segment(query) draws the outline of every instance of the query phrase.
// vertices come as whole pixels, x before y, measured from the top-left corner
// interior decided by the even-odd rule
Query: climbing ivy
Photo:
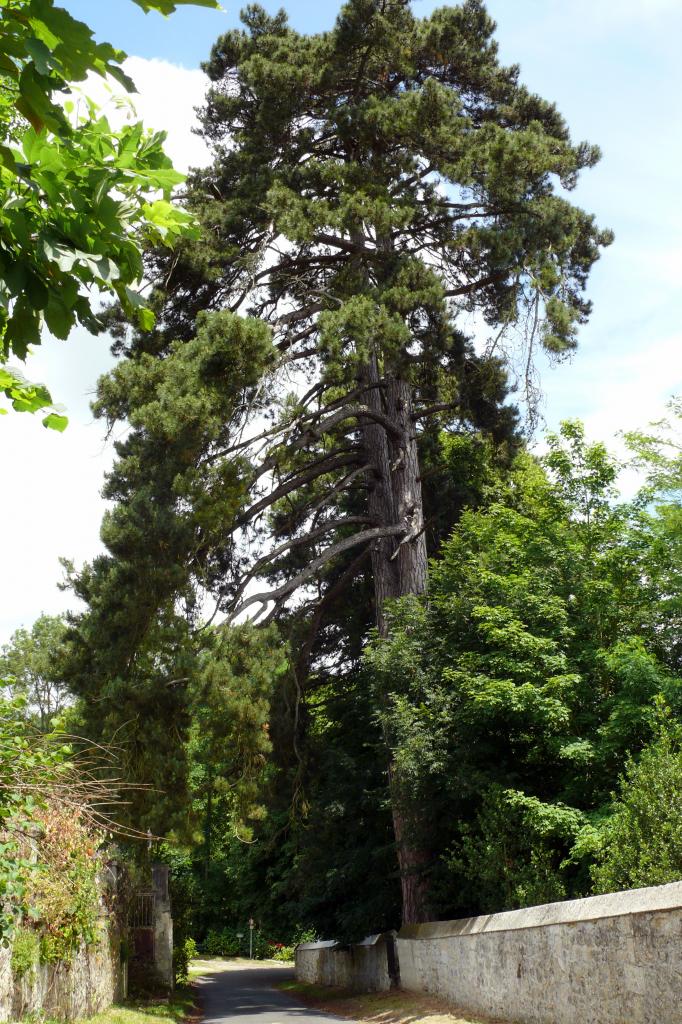
[[[89,829],[65,807],[54,803],[38,811],[34,819],[40,830],[36,837],[37,867],[28,874],[26,889],[32,918],[40,932],[40,959],[44,962],[69,962],[81,943],[92,944],[96,941],[98,932],[97,925],[100,908],[100,895],[98,880],[100,838]]]
[[[66,750],[46,743],[37,743],[24,717],[24,703],[22,699],[11,700],[4,697],[0,688],[0,941],[6,946],[15,932],[18,919],[24,911],[29,914],[27,894],[27,882],[33,867],[33,860],[26,839],[35,831],[39,800],[35,792],[49,785],[58,778],[60,770],[66,759]],[[0,686],[5,687],[7,681],[0,681]]]

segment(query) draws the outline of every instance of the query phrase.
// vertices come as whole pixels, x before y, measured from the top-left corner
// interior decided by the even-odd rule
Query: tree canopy
[[[426,591],[428,560],[457,517],[458,508],[442,509],[438,491],[456,489],[457,440],[460,454],[476,436],[504,461],[518,442],[516,411],[507,404],[506,366],[495,349],[481,353],[461,329],[463,314],[476,315],[497,336],[514,327],[526,329],[528,364],[537,345],[558,356],[572,349],[590,307],[583,293],[589,271],[610,236],[567,198],[580,173],[598,160],[597,147],[574,143],[556,107],[521,86],[518,68],[499,64],[492,20],[476,0],[417,19],[404,0],[350,0],[330,33],[306,37],[255,5],[243,13],[244,29],[220,37],[205,68],[212,82],[201,117],[202,133],[215,152],[213,165],[190,176],[183,203],[202,230],[173,253],[151,248],[147,261],[157,322],[153,331],[126,333],[125,317],[112,316],[123,361],[101,384],[96,412],[110,420],[131,423],[106,489],[115,506],[103,530],[111,555],[85,574],[79,588],[93,612],[87,631],[117,615],[129,617],[116,644],[141,651],[161,619],[176,622],[181,598],[190,632],[200,626],[199,609],[209,600],[218,619],[254,612],[257,621],[287,621],[296,634],[297,676],[305,689],[326,650],[339,662],[358,656],[363,632],[372,621],[385,632],[387,601]],[[428,913],[421,852],[411,848],[411,826],[402,813],[397,762],[388,768],[407,920]],[[366,593],[360,629],[348,630],[338,609],[360,585]]]
[[[61,617],[41,615],[34,623],[30,631],[22,628],[15,631],[7,644],[0,649],[0,678],[11,680],[8,685],[12,695],[23,699],[41,731],[48,732],[55,718],[69,703],[69,695],[60,674],[64,655],[64,642],[66,626]]]
[[[144,241],[171,244],[189,228],[190,218],[169,201],[171,189],[182,180],[163,152],[164,133],[145,131],[139,122],[114,131],[108,120],[84,94],[74,101],[71,97],[90,74],[113,78],[130,93],[136,88],[120,66],[126,54],[106,43],[96,43],[89,27],[49,0],[0,0],[0,308],[0,388],[16,410],[33,412],[51,406],[49,389],[31,383],[6,362],[12,356],[24,361],[31,345],[39,345],[43,328],[64,340],[78,323],[94,334],[103,330],[98,311],[99,294],[113,294],[146,330],[154,323],[139,290],[142,276],[141,245]],[[216,8],[217,0],[132,0],[144,10],[171,14],[178,5],[193,2]],[[54,409],[42,420],[46,426],[63,431],[68,419]]]
[[[361,660],[316,671],[300,693],[285,674],[271,690],[267,714],[272,745],[257,781],[266,817],[254,821],[247,846],[225,825],[228,815],[209,811],[204,767],[193,790],[194,812],[205,825],[200,845],[173,848],[178,892],[189,900],[188,927],[198,938],[251,915],[254,905],[270,933],[294,937],[302,926],[348,942],[400,922],[400,884],[386,780],[386,744],[401,782],[400,796],[425,859],[433,917],[446,919],[587,895],[616,886],[658,884],[679,870],[680,805],[669,797],[679,773],[679,723],[682,695],[675,615],[679,600],[679,494],[669,489],[677,458],[652,461],[652,481],[637,498],[623,501],[615,488],[619,462],[601,444],[588,442],[579,423],[571,422],[549,440],[548,454],[541,460],[519,451],[510,469],[489,467],[477,501],[466,508],[432,564],[428,594],[389,603],[387,635],[375,632]],[[640,461],[645,439],[653,445],[654,434],[637,438]],[[659,430],[657,444],[674,437]],[[216,781],[222,769],[215,757]]]

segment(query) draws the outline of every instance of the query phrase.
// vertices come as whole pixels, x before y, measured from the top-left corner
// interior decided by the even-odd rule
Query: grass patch
[[[292,980],[283,980],[277,987],[295,997],[306,1005],[366,1024],[499,1024],[490,1018],[472,1017],[430,996],[398,990],[387,992],[360,994],[337,988],[330,988]]]
[[[190,962],[188,972],[190,981],[212,974],[226,971],[249,970],[258,970],[264,968],[276,968],[289,969],[293,968],[293,963],[273,960],[259,960],[242,957],[228,957],[203,955]]]
[[[178,1024],[198,1018],[195,992],[190,986],[177,987],[167,999],[143,1000],[132,999],[124,1003],[114,1005],[89,1019],[87,1024]]]

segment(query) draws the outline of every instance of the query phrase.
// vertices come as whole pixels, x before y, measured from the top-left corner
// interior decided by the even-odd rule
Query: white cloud
[[[210,159],[210,152],[204,141],[193,132],[198,123],[195,110],[203,104],[209,80],[201,70],[185,68],[160,59],[149,59],[132,56],[123,61],[123,69],[136,85],[137,92],[129,94],[112,78],[105,80],[91,72],[85,84],[75,91],[94,100],[114,127],[119,127],[126,121],[142,120],[148,128],[167,131],[168,135],[165,149],[178,170],[185,172],[191,167],[204,166]]]
[[[680,353],[682,349],[682,334],[678,333],[665,337],[652,339],[637,350],[630,350],[619,355],[612,350],[605,349],[581,360],[578,356],[574,364],[557,371],[553,380],[546,378],[549,390],[549,400],[556,411],[580,404],[580,415],[592,437],[610,441],[621,431],[645,428],[650,421],[661,418],[667,400],[682,389],[682,371],[680,367]]]
[[[206,76],[198,69],[186,69],[158,59],[149,60],[137,57],[128,57],[123,66],[136,85],[138,90],[131,98],[138,116],[151,128],[168,131],[166,150],[178,170],[185,171],[190,167],[204,166],[209,160],[210,156],[206,143],[191,131],[197,124],[195,108],[202,105],[208,83]]]
[[[682,392],[682,367],[679,360],[682,347],[682,333],[678,332],[667,336],[646,338],[643,334],[638,346],[625,352],[607,344],[595,352],[578,353],[572,363],[544,374],[545,410],[549,428],[556,429],[562,419],[578,418],[583,421],[588,439],[592,441],[603,441],[620,460],[627,461],[630,455],[621,435],[630,431],[645,430],[652,421],[660,420],[671,397]],[[631,497],[644,481],[641,473],[629,468],[620,473],[618,484],[624,497]],[[540,453],[547,448],[540,433],[534,449]]]
[[[37,417],[24,414],[5,418],[0,429],[7,448],[3,453],[2,555],[3,599],[0,614],[0,642],[7,640],[12,631],[21,625],[29,626],[42,611],[55,615],[75,605],[74,597],[56,590],[62,574],[57,558],[62,555],[79,564],[93,557],[100,548],[99,527],[104,505],[100,496],[103,474],[111,461],[111,449],[104,449],[100,428],[75,416],[64,436],[45,430]]]

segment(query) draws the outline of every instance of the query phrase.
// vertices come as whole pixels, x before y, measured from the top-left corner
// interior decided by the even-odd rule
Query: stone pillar
[[[166,987],[172,990],[174,983],[173,960],[173,925],[168,884],[169,872],[169,866],[155,862],[152,866],[152,885],[154,896],[154,918],[153,922],[154,934],[154,950],[155,966],[159,981]]]

